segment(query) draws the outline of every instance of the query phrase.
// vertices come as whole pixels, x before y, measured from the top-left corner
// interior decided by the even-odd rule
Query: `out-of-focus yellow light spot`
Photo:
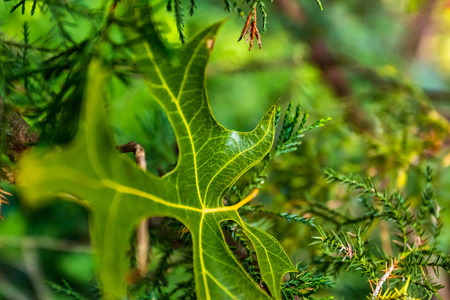
[[[405,185],[407,177],[405,170],[401,169],[398,171],[397,178],[397,188],[399,189],[403,189]]]
[[[433,110],[428,113],[428,118],[433,121],[439,121],[441,118],[440,114],[435,110]]]
[[[378,73],[382,76],[387,76],[391,77],[398,76],[398,71],[396,67],[392,65],[384,65],[378,69]]]
[[[443,159],[443,165],[445,168],[450,166],[450,153],[446,155]]]

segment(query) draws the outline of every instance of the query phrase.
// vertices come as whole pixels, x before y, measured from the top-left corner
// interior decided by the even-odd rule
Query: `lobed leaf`
[[[239,132],[226,129],[215,120],[209,107],[205,84],[205,71],[216,33],[221,23],[214,24],[194,37],[182,47],[175,50],[167,49],[160,39],[156,28],[150,17],[152,11],[144,4],[135,4],[128,7],[128,12],[136,21],[136,31],[129,36],[137,35],[145,41],[134,46],[136,64],[146,79],[150,90],[156,100],[162,105],[175,132],[180,151],[178,163],[174,170],[162,177],[140,170],[128,159],[115,152],[111,129],[105,109],[105,75],[100,63],[93,60],[89,69],[82,119],[75,139],[67,145],[55,151],[36,149],[21,161],[21,178],[24,196],[29,203],[40,204],[44,198],[63,193],[68,198],[88,207],[90,211],[91,239],[98,255],[100,280],[105,299],[122,298],[126,293],[127,260],[126,255],[131,234],[142,219],[157,216],[167,216],[179,219],[189,230],[193,238],[196,290],[198,299],[265,299],[270,298],[253,281],[229,250],[219,224],[226,220],[235,220],[252,242],[256,252],[262,277],[274,299],[281,299],[281,281],[284,274],[296,270],[279,243],[270,235],[243,222],[237,210],[245,203],[238,203],[232,206],[224,206],[223,197],[240,177],[266,155],[272,146],[274,135],[274,108],[270,109],[252,132]]]

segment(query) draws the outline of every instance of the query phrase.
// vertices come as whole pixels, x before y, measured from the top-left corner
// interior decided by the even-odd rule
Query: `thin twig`
[[[26,246],[37,248],[46,249],[57,251],[80,253],[92,254],[93,252],[91,246],[87,244],[83,244],[77,243],[73,241],[53,238],[45,236],[28,236],[26,237],[10,235],[2,235],[0,238],[0,245],[3,246],[5,245],[11,247],[20,247],[22,248]]]
[[[6,298],[6,299],[25,300],[29,299],[29,298],[23,291],[18,288],[16,288],[12,282],[1,272],[0,273],[0,289],[2,293],[2,296]]]
[[[22,242],[23,244],[21,248],[22,250],[23,259],[25,263],[25,267],[33,287],[35,289],[37,298],[42,300],[51,299],[50,292],[46,285],[42,280],[44,278],[42,270],[38,262],[39,260],[39,256],[36,248],[32,244],[28,244],[28,239],[23,239]]]
[[[395,265],[396,267],[395,261],[391,263],[391,267],[388,269],[386,271],[385,275],[383,275],[383,277],[377,281],[376,287],[374,291],[372,296],[372,300],[374,300],[378,299],[378,296],[381,291],[383,285],[386,280],[390,277],[392,272],[395,270]]]
[[[136,260],[138,268],[140,275],[144,275],[147,271],[149,260],[149,254],[148,256],[149,249],[148,244],[149,246],[148,220],[144,219],[139,225],[136,238],[137,239]],[[139,168],[145,171],[147,167],[145,157],[145,152],[144,148],[140,145],[130,140],[127,144],[116,146],[116,149],[121,153],[128,153],[132,152],[135,156],[135,161]]]
[[[136,164],[143,170],[146,170],[147,168],[145,157],[145,152],[144,148],[140,145],[134,142],[131,141],[126,144],[117,146],[116,145],[116,150],[120,152],[121,153],[130,153],[130,152],[134,153],[135,157]]]

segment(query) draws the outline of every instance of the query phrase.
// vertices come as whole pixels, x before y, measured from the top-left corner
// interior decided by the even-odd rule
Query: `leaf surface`
[[[197,299],[266,299],[270,298],[248,275],[230,251],[224,239],[220,223],[226,220],[233,220],[239,224],[254,245],[262,277],[272,296],[277,299],[281,298],[280,290],[282,275],[295,269],[279,243],[269,234],[245,224],[239,216],[238,209],[245,203],[239,203],[233,206],[224,206],[223,197],[243,173],[260,161],[270,151],[274,136],[274,108],[270,109],[252,132],[239,132],[226,129],[217,122],[211,113],[205,87],[205,71],[216,33],[221,23],[214,24],[194,37],[181,48],[175,50],[166,48],[159,38],[154,24],[145,13],[145,6],[132,12],[137,20],[137,34],[146,40],[134,47],[136,62],[147,81],[150,91],[164,109],[174,129],[180,151],[178,163],[174,170],[161,178],[138,169],[131,161],[114,150],[114,143],[105,108],[105,74],[98,62],[92,62],[90,67],[82,117],[77,135],[72,142],[58,150],[36,149],[23,159],[21,165],[22,190],[28,202],[37,204],[52,195],[72,195],[67,197],[88,207],[90,211],[91,239],[98,255],[99,265],[99,274],[105,299],[122,298],[126,293],[126,277],[128,269],[127,251],[131,234],[142,219],[157,216],[166,216],[176,218],[184,224],[192,234]]]

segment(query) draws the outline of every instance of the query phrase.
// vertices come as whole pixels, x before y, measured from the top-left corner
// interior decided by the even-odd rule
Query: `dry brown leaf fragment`
[[[12,196],[11,194],[5,191],[0,187],[0,212],[1,214],[1,205],[4,204],[2,203],[9,204],[6,200],[6,195],[8,196]],[[3,217],[0,215],[0,219],[3,220]]]
[[[238,40],[238,42],[244,38],[248,35],[246,42],[250,42],[249,47],[249,51],[253,48],[254,40],[255,36],[258,42],[259,49],[261,49],[261,39],[259,31],[257,28],[257,21],[256,4],[250,12],[246,20],[246,22],[240,36]]]

